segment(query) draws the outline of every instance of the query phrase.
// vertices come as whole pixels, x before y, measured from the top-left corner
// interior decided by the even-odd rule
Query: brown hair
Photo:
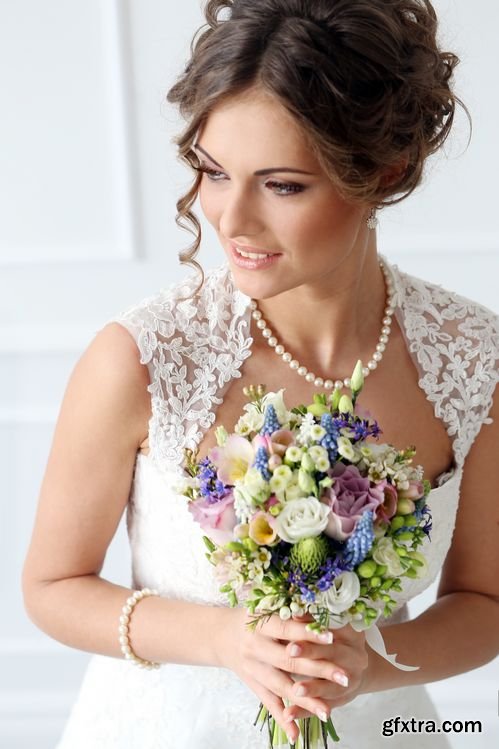
[[[457,103],[463,107],[471,126],[469,110],[450,88],[450,81],[459,59],[454,53],[441,51],[437,42],[437,16],[430,0],[209,0],[205,8],[206,23],[196,32],[191,44],[191,56],[184,70],[167,94],[167,101],[177,104],[187,124],[183,132],[175,138],[180,160],[196,170],[201,163],[192,148],[196,136],[216,105],[257,85],[277,98],[296,120],[320,164],[345,199],[378,207],[397,203],[409,196],[422,180],[425,160],[442,146],[452,126]],[[177,224],[195,234],[195,242],[179,254],[180,262],[198,269],[202,277],[196,293],[204,283],[203,269],[195,259],[201,240],[201,225],[191,209],[197,197],[202,174],[197,172],[190,190],[177,201]],[[404,167],[390,183],[385,179],[386,171],[403,163]]]

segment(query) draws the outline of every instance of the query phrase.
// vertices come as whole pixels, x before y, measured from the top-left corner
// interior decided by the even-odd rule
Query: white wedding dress
[[[200,529],[189,513],[186,500],[175,492],[175,484],[182,472],[183,447],[194,448],[215,419],[215,412],[245,359],[251,355],[249,298],[236,288],[227,262],[207,273],[204,286],[196,299],[178,303],[177,298],[191,293],[197,283],[193,277],[157,292],[113,319],[131,331],[151,378],[152,414],[149,425],[149,454],[138,453],[126,516],[133,563],[130,588],[155,587],[162,596],[218,606],[228,605],[214,580]],[[254,726],[259,698],[227,668],[166,664],[154,671],[143,670],[123,659],[95,655],[91,658],[78,696],[56,749],[267,749],[267,732]],[[424,590],[441,570],[453,533],[464,460],[481,426],[490,422],[488,415],[498,374],[499,350],[499,318],[493,311],[440,287],[404,273],[384,259],[396,290],[396,315],[419,374],[419,384],[434,405],[435,417],[442,419],[453,442],[454,467],[440,477],[428,500],[433,514],[432,540],[427,549],[430,573],[424,580],[405,580],[391,622],[407,619],[406,602]],[[344,707],[333,710],[332,718],[341,740],[336,749],[385,749],[387,739],[381,733],[382,721],[394,716],[440,721],[425,687],[409,687],[360,696]],[[441,748],[451,746],[443,734],[400,734],[393,738],[394,746]]]

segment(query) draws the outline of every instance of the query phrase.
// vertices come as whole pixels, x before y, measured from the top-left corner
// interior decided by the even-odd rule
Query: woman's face
[[[251,96],[247,95],[232,99],[212,111],[194,147],[204,172],[200,187],[200,204],[207,219],[214,228],[228,258],[236,285],[244,293],[257,299],[264,299],[303,285],[309,286],[315,295],[331,295],[331,291],[338,283],[339,276],[334,277],[345,260],[355,261],[368,241],[365,220],[368,214],[367,208],[349,203],[342,199],[311,152],[302,133],[292,118],[277,100],[257,91]],[[251,252],[277,255],[264,263],[239,258],[233,245]]]

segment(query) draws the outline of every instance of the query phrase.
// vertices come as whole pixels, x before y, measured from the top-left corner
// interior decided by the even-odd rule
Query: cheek
[[[213,192],[206,188],[203,182],[202,182],[199,188],[198,195],[201,208],[208,222],[214,226],[218,224],[219,215],[220,209],[218,205],[218,201],[214,198]]]

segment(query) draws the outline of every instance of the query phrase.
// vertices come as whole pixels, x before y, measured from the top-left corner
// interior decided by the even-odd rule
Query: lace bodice
[[[195,278],[172,285],[126,310],[113,319],[126,327],[136,340],[142,362],[149,368],[152,411],[149,427],[149,455],[137,454],[135,480],[126,518],[132,547],[134,585],[153,585],[165,594],[207,603],[226,604],[213,581],[211,566],[207,563],[201,531],[188,513],[185,499],[174,490],[182,471],[183,447],[195,448],[216,419],[215,412],[233,378],[238,378],[243,361],[251,355],[250,318],[250,298],[236,288],[227,262],[207,273],[204,286],[194,299],[177,301],[193,293]],[[490,423],[488,415],[498,374],[499,350],[499,316],[477,303],[399,270],[383,258],[394,284],[395,313],[420,376],[418,383],[434,406],[435,415],[443,421],[453,444],[454,468],[439,477],[430,497],[433,516],[433,535],[427,553],[431,573],[422,580],[407,580],[398,601],[398,608],[432,582],[440,569],[451,542],[464,460],[482,424]],[[168,537],[168,528],[175,528],[174,536]]]
[[[201,531],[176,487],[183,474],[183,447],[195,448],[215,421],[215,413],[233,379],[241,376],[240,368],[251,352],[249,298],[236,289],[227,263],[207,273],[205,284],[194,300],[178,301],[194,291],[196,279],[173,284],[112,318],[127,328],[136,340],[141,362],[149,368],[152,412],[149,424],[149,454],[137,453],[126,519],[132,555],[132,587],[156,587],[162,596],[217,606],[227,606],[207,559]],[[464,460],[481,426],[488,423],[493,392],[498,378],[499,346],[499,320],[492,311],[445,289],[402,272],[383,259],[394,283],[397,319],[419,373],[419,383],[453,441],[454,468],[440,476],[428,499],[433,515],[432,541],[426,551],[430,574],[422,580],[405,580],[391,621],[401,621],[407,617],[406,602],[426,588],[439,573],[451,542],[459,496]],[[252,726],[258,705],[257,695],[227,669],[169,664],[154,672],[138,670],[126,661],[94,655],[59,749],[136,749],[267,749],[267,736]],[[380,715],[403,715],[438,719],[423,686],[360,696],[332,714],[342,740],[334,749],[352,749],[359,746],[382,749],[387,741],[380,735]],[[443,735],[418,736],[418,746],[439,749],[450,746]],[[362,704],[363,721],[358,721],[358,705]],[[407,746],[400,736],[396,746]]]

